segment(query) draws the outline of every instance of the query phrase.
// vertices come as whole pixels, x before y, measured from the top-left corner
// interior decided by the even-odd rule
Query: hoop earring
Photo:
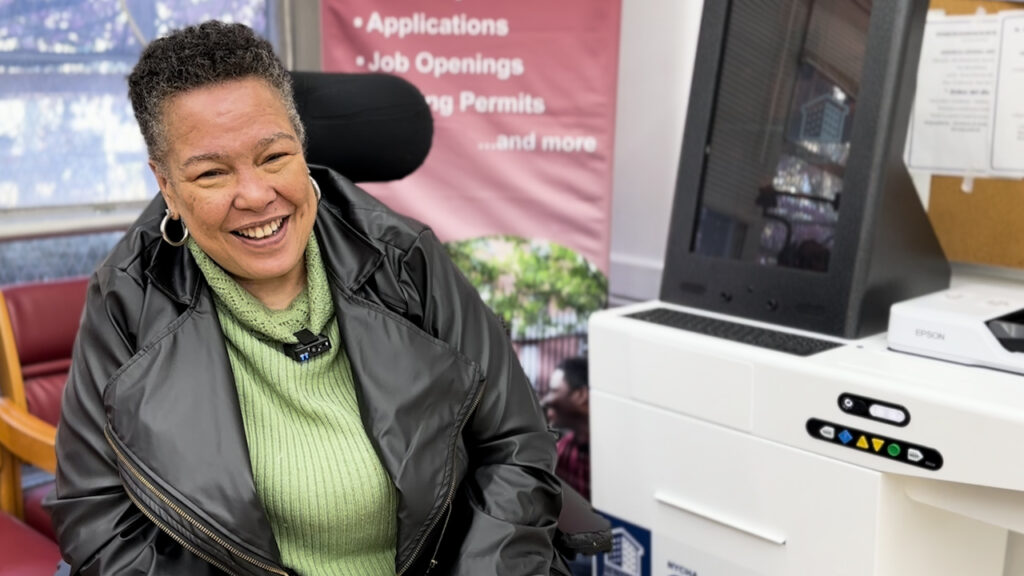
[[[160,229],[163,240],[172,246],[179,247],[185,244],[189,236],[189,232],[187,227],[184,222],[179,222],[184,232],[184,234],[180,240],[176,241],[172,241],[167,235],[166,228],[168,221],[172,219],[170,210],[166,208],[164,218],[161,220]]]
[[[320,202],[322,194],[320,188],[315,180],[309,174],[309,178],[314,189],[316,198],[318,203]]]

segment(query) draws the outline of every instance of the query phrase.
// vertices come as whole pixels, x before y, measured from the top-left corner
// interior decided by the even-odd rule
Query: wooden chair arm
[[[19,408],[7,398],[0,399],[0,444],[20,460],[53,474],[56,470],[56,459],[55,446],[56,428],[44,421]]]

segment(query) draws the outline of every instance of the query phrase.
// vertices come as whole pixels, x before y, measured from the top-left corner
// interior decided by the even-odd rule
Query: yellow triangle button
[[[873,438],[872,441],[873,447],[876,452],[880,451],[883,446],[884,446],[885,442],[884,440],[876,438]]]
[[[861,435],[856,444],[857,447],[863,449],[868,449],[868,444],[867,440],[865,436]]]

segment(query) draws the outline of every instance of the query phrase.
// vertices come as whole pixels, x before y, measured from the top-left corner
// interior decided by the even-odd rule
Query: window
[[[269,35],[269,0],[0,0],[0,210],[123,203],[149,199],[158,189],[146,165],[146,150],[128,101],[126,79],[145,42],[176,28],[209,19],[243,22],[265,37]]]
[[[146,165],[147,153],[128,101],[126,80],[145,42],[180,27],[210,19],[245,23],[272,40],[275,0],[0,0],[0,285],[89,274],[122,235],[105,231],[125,227],[158,189]]]

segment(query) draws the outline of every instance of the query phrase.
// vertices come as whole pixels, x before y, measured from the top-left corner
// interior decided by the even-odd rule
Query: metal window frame
[[[322,71],[322,39],[321,16],[321,0],[274,0],[281,17],[277,20],[280,37],[280,47],[282,58],[289,70],[302,71]]]

